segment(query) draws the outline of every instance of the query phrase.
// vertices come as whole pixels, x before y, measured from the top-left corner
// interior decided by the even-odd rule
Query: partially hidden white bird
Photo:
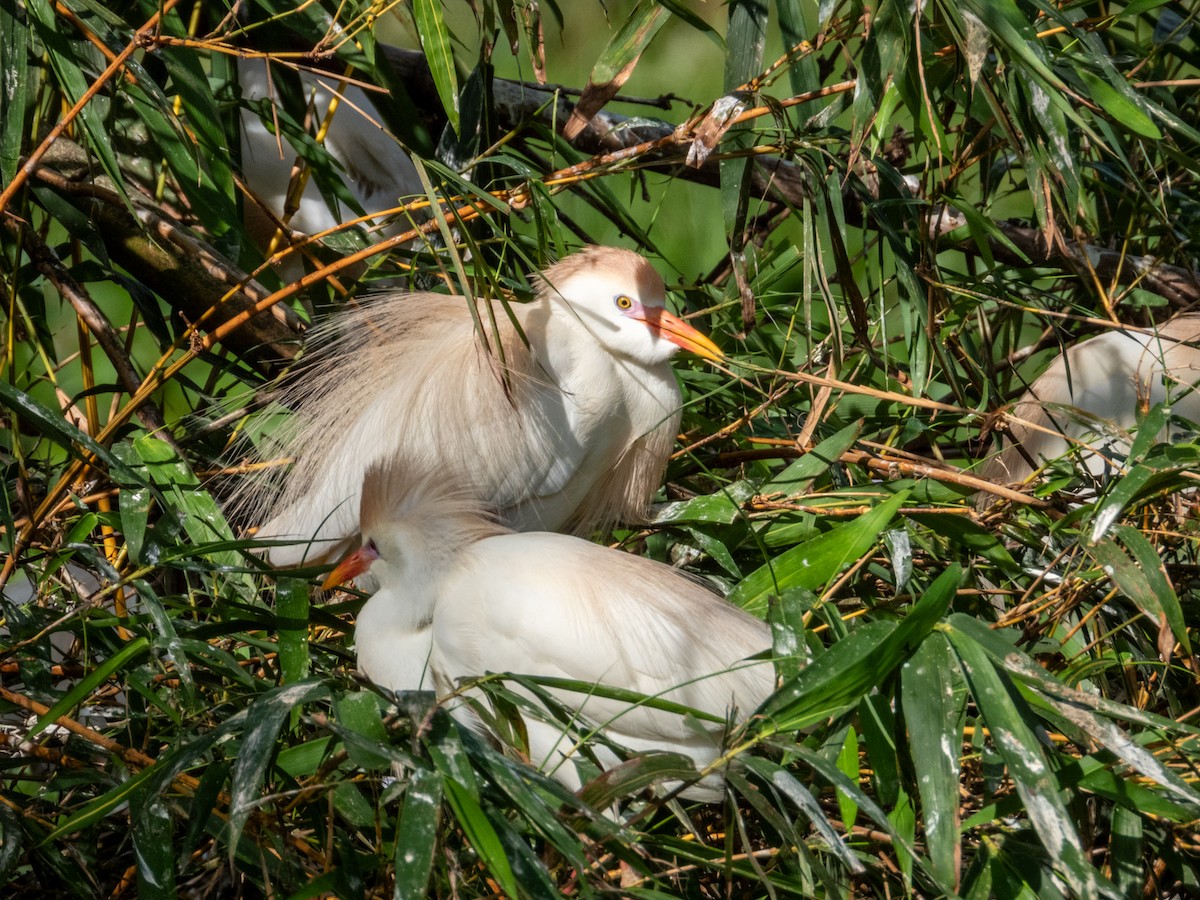
[[[411,158],[395,137],[387,132],[378,109],[364,90],[353,84],[342,84],[336,75],[302,72],[299,77],[309,109],[306,123],[312,136],[326,125],[322,144],[344,175],[344,186],[366,214],[393,209],[410,198],[425,194]],[[278,229],[274,218],[284,221],[290,231],[312,236],[357,218],[360,214],[335,197],[326,199],[310,172],[291,210],[288,203],[294,180],[301,177],[300,155],[285,131],[277,136],[258,113],[244,105],[241,111],[241,161],[244,179],[258,201],[245,203],[246,229],[257,246],[266,251]],[[238,77],[243,99],[249,102],[268,100],[277,105],[270,64],[263,58],[239,58]],[[304,273],[299,257],[292,253],[280,263],[280,274],[287,280],[294,280]],[[378,222],[383,235],[394,234],[411,227],[405,218]]]
[[[363,544],[329,573],[326,588],[370,571],[380,586],[359,613],[354,631],[358,666],[376,684],[393,690],[434,689],[442,700],[458,688],[458,679],[504,672],[578,680],[665,699],[726,720],[719,723],[586,693],[555,689],[549,692],[578,715],[580,730],[596,727],[613,742],[632,751],[667,750],[685,754],[701,769],[719,758],[727,722],[745,720],[772,692],[776,683],[770,659],[746,659],[772,647],[768,625],[724,600],[700,582],[667,565],[562,534],[506,531],[469,492],[452,492],[442,472],[419,478],[395,466],[369,470],[360,503]],[[526,716],[530,760],[573,790],[581,783],[573,765],[577,741],[557,721]],[[712,801],[722,796],[720,774],[711,774],[682,792],[689,799]],[[618,760],[610,749],[596,747],[597,757],[606,769]],[[465,705],[457,705],[455,715],[481,727]]]
[[[285,427],[277,451],[296,460],[282,484],[270,484],[245,506],[262,525],[257,537],[287,543],[266,549],[268,560],[278,566],[335,559],[358,542],[360,493],[365,472],[373,462],[393,459],[421,470],[467,472],[481,502],[515,530],[592,532],[599,525],[642,520],[660,481],[680,420],[682,397],[668,361],[681,347],[714,361],[724,357],[712,340],[666,310],[664,281],[645,259],[629,250],[594,246],[563,259],[539,276],[535,301],[509,305],[514,323],[499,301],[474,301],[483,327],[477,329],[466,297],[429,294],[389,295],[335,317],[313,335],[314,363],[299,368],[283,392],[285,404],[296,410],[290,429]]]
[[[1038,467],[1078,447],[1085,468],[1098,479],[1114,475],[1114,465],[1123,461],[1131,446],[1130,430],[1136,426],[1139,413],[1169,399],[1175,416],[1200,423],[1200,323],[1200,314],[1183,314],[1161,325],[1152,333],[1130,330],[1112,330],[1075,345],[1056,358],[1013,406],[1009,417],[1012,442],[986,463],[980,474],[993,481],[1024,481]]]

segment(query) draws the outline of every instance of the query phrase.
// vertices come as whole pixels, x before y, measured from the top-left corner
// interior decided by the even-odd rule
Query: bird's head
[[[364,543],[358,548],[342,559],[328,574],[322,585],[324,589],[328,590],[350,581],[355,578],[367,572],[375,561],[381,557],[381,552],[373,538],[365,538]]]
[[[508,532],[475,491],[470,490],[470,478],[455,474],[450,466],[414,465],[412,461],[389,460],[369,466],[365,474],[361,493],[359,526],[363,544],[344,558],[328,575],[323,585],[327,590],[370,571],[380,584],[396,581],[425,581],[442,571],[450,560],[464,548],[477,541]]]
[[[590,247],[566,258],[545,272],[541,296],[564,302],[570,310],[604,347],[615,354],[649,366],[665,362],[681,348],[713,361],[723,361],[724,355],[712,340],[665,308],[665,286],[658,272],[640,255],[624,249],[609,247]]]

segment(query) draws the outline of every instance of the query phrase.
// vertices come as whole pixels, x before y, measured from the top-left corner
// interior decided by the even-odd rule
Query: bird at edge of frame
[[[342,173],[344,186],[365,214],[393,209],[415,196],[424,196],[424,190],[411,158],[399,141],[385,130],[380,112],[366,91],[354,84],[342,84],[336,73],[300,72],[300,84],[309,105],[307,120],[312,133],[325,126],[322,144]],[[245,225],[250,238],[264,253],[280,248],[277,220],[284,222],[287,234],[316,235],[358,218],[360,214],[337,199],[324,196],[311,172],[302,174],[299,152],[285,132],[276,136],[271,118],[243,105],[240,118],[242,174],[252,196],[245,204]],[[238,80],[243,100],[252,105],[265,100],[277,106],[271,63],[258,57],[238,59]],[[291,253],[281,259],[276,270],[285,282],[297,281],[304,273],[300,255]],[[412,227],[405,217],[371,221],[384,237],[398,234]],[[298,178],[304,178],[302,189],[297,192]]]
[[[1200,423],[1200,323],[1200,314],[1183,314],[1157,327],[1154,332],[1114,329],[1075,345],[1054,359],[1013,406],[1010,413],[1009,436],[1005,448],[987,461],[981,471],[982,477],[998,483],[1027,480],[1039,467],[1077,448],[1084,467],[1098,481],[1110,477],[1131,448],[1130,430],[1137,426],[1139,412],[1170,399],[1175,417]],[[1164,433],[1160,439],[1172,439],[1173,433]]]

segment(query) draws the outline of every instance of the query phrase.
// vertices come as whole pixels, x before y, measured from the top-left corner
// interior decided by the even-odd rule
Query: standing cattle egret
[[[359,495],[365,471],[372,462],[389,459],[426,469],[468,472],[480,500],[515,530],[569,530],[586,534],[600,524],[641,519],[659,483],[680,418],[681,396],[668,362],[680,347],[717,361],[723,355],[709,339],[666,310],[664,282],[648,262],[628,250],[594,247],[568,257],[542,274],[535,301],[510,306],[528,347],[499,302],[475,301],[484,329],[477,331],[466,298],[433,294],[391,295],[339,316],[314,336],[316,362],[297,371],[284,401],[298,411],[280,449],[297,460],[280,491],[260,500],[259,537],[296,542],[268,549],[269,560],[277,566],[333,559],[357,543]]]
[[[1039,376],[1012,409],[1013,420],[1011,428],[1013,443],[987,463],[981,474],[993,481],[1013,481],[1026,478],[1033,470],[1028,460],[1040,465],[1064,454],[1077,445],[1093,448],[1082,452],[1082,461],[1096,478],[1112,474],[1112,461],[1122,462],[1130,447],[1128,431],[1136,425],[1138,413],[1169,399],[1177,416],[1200,423],[1200,393],[1194,389],[1200,377],[1200,314],[1191,314],[1178,317],[1160,326],[1155,334],[1113,330],[1076,345],[1060,356]]]
[[[769,627],[670,566],[557,533],[513,533],[497,524],[469,494],[449,495],[441,477],[415,479],[396,468],[372,468],[366,476],[361,505],[362,546],[343,560],[327,578],[326,588],[370,570],[380,587],[363,606],[355,626],[358,667],[378,685],[394,690],[434,688],[442,699],[457,688],[457,679],[505,672],[577,680],[661,698],[723,719],[719,724],[588,693],[551,689],[556,699],[580,716],[580,728],[598,727],[611,741],[635,751],[666,750],[686,754],[701,768],[719,757],[727,716],[735,720],[755,710],[775,688],[772,663],[745,659],[771,648]],[[580,784],[571,764],[575,740],[552,721],[526,720],[530,759],[573,789]],[[683,793],[691,799],[719,799],[720,780],[709,776]],[[606,767],[616,762],[616,755],[600,747],[596,753]],[[455,713],[478,725],[464,707]]]
[[[307,125],[312,135],[329,123],[322,140],[325,149],[344,173],[344,185],[365,214],[392,209],[405,202],[401,199],[425,193],[409,155],[385,129],[378,111],[364,90],[354,85],[342,85],[335,74],[303,72],[299,77],[309,109]],[[335,198],[326,199],[313,177],[307,177],[292,214],[288,217],[288,197],[299,171],[295,167],[300,155],[286,132],[278,136],[267,126],[271,116],[262,117],[250,108],[241,109],[241,161],[245,181],[257,200],[245,203],[246,230],[257,246],[266,250],[278,228],[268,211],[294,231],[310,236],[331,229],[360,215]],[[239,83],[244,101],[276,100],[268,64],[263,58],[243,58],[238,61]],[[280,263],[283,276],[292,281],[304,273],[297,257],[293,254]],[[409,227],[408,221],[401,220],[382,229],[387,235]],[[337,105],[330,116],[330,108],[336,99]]]

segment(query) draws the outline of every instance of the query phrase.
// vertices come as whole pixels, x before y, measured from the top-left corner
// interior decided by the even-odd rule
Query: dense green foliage
[[[1170,410],[1152,409],[1120,477],[1092,486],[1065,459],[1034,489],[977,495],[969,470],[994,450],[994,415],[1064,346],[1113,322],[1148,325],[1200,300],[1200,54],[1193,3],[1043,3],[1037,0],[854,1],[566,3],[262,3],[243,27],[221,3],[0,0],[0,246],[3,312],[0,663],[0,880],[7,896],[599,896],[1169,896],[1200,891],[1196,630],[1200,620],[1195,482],[1200,444],[1153,441]],[[413,283],[522,298],[532,272],[585,241],[637,247],[657,264],[674,298],[731,356],[728,370],[682,359],[685,432],[652,526],[600,537],[698,572],[773,625],[783,687],[730,743],[727,802],[691,807],[645,790],[679,761],[651,753],[597,780],[577,797],[453,721],[424,694],[390,697],[353,677],[353,602],[319,591],[314,570],[272,578],[226,505],[272,421],[253,415],[307,320],[404,273]],[[261,50],[394,88],[378,98],[389,132],[422,160],[429,191],[409,211],[450,198],[412,246],[352,228],[307,248],[309,277],[289,291],[243,230],[234,54]],[[542,93],[515,104],[492,74],[533,79],[543,68],[547,82],[583,86],[586,105],[616,76],[632,96],[685,95],[658,107],[614,100],[597,128],[566,141],[559,107]],[[498,675],[485,680],[497,728],[519,743],[521,699]],[[390,68],[382,41],[421,47],[429,68],[420,78]],[[304,101],[280,65],[280,129],[300,130]],[[342,179],[317,140],[301,151],[314,179],[336,194]],[[236,316],[256,300],[280,315]],[[620,824],[594,811],[624,806]]]

